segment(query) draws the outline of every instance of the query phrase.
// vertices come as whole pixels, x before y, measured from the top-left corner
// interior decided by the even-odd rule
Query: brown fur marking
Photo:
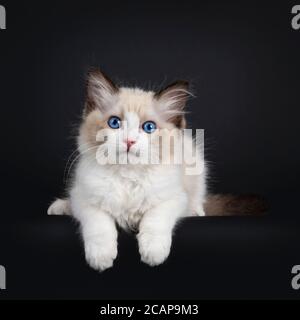
[[[241,195],[222,194],[218,195],[209,195],[204,206],[204,210],[207,216],[234,216],[241,215],[239,216],[257,215],[261,215],[267,211],[267,205],[265,201],[261,196],[255,195]]]

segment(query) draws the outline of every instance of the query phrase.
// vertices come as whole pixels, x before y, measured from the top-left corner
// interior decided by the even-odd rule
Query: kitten
[[[136,230],[141,260],[151,266],[159,265],[166,260],[170,252],[173,230],[176,223],[181,217],[192,215],[205,216],[204,206],[216,214],[224,212],[223,204],[227,201],[221,197],[214,198],[215,206],[210,202],[205,203],[207,194],[206,179],[206,167],[201,148],[197,147],[191,136],[184,137],[190,143],[186,143],[191,158],[191,149],[195,149],[200,170],[195,174],[187,174],[187,160],[178,164],[173,161],[178,154],[173,144],[170,148],[170,160],[166,163],[161,162],[163,149],[162,139],[171,137],[182,138],[186,123],[184,115],[185,106],[190,95],[187,81],[178,81],[157,92],[147,91],[136,88],[119,87],[98,69],[88,73],[86,102],[78,137],[78,147],[80,154],[71,188],[67,199],[58,199],[48,208],[48,214],[72,214],[80,223],[84,244],[86,260],[92,268],[101,271],[111,267],[117,255],[117,225],[127,230]],[[158,163],[147,162],[151,156],[156,156]],[[153,139],[158,135],[160,139]]]

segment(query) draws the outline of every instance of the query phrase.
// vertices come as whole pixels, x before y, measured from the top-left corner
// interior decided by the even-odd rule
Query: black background
[[[290,289],[290,267],[300,262],[296,253],[299,240],[298,182],[300,157],[298,137],[300,72],[300,30],[296,31],[291,28],[291,9],[294,4],[287,1],[193,1],[119,1],[98,1],[65,2],[0,1],[7,9],[7,30],[0,30],[1,166],[1,224],[0,262],[10,270],[10,290],[0,296],[24,298],[74,297],[79,298],[128,297],[237,298],[300,297]],[[85,265],[76,226],[65,217],[46,217],[46,210],[53,198],[62,194],[64,189],[63,175],[67,160],[74,149],[74,129],[79,122],[84,101],[84,74],[90,66],[99,66],[115,80],[122,84],[154,88],[179,78],[190,79],[196,98],[190,101],[188,120],[191,128],[205,128],[205,153],[210,169],[209,185],[212,192],[257,193],[266,197],[270,207],[268,217],[258,218],[206,218],[200,221],[186,220],[179,229],[175,242],[176,257],[164,266],[153,270],[139,263],[136,244],[132,235],[120,234],[120,258],[115,269],[99,276]],[[184,245],[193,234],[202,243],[200,247]],[[191,251],[191,257],[179,262],[181,252]]]

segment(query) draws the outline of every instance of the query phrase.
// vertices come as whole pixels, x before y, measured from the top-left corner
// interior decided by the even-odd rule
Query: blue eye
[[[121,120],[117,116],[113,116],[109,118],[108,122],[107,122],[110,128],[115,129],[119,129],[120,127]]]
[[[154,132],[155,131],[157,127],[155,123],[156,122],[150,121],[146,121],[142,126],[143,130],[147,133],[149,133],[149,134]]]

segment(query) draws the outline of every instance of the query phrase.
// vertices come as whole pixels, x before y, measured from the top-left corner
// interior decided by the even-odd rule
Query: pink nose
[[[132,145],[136,143],[136,141],[132,140],[126,140],[125,142],[127,145],[127,150],[129,150]]]

